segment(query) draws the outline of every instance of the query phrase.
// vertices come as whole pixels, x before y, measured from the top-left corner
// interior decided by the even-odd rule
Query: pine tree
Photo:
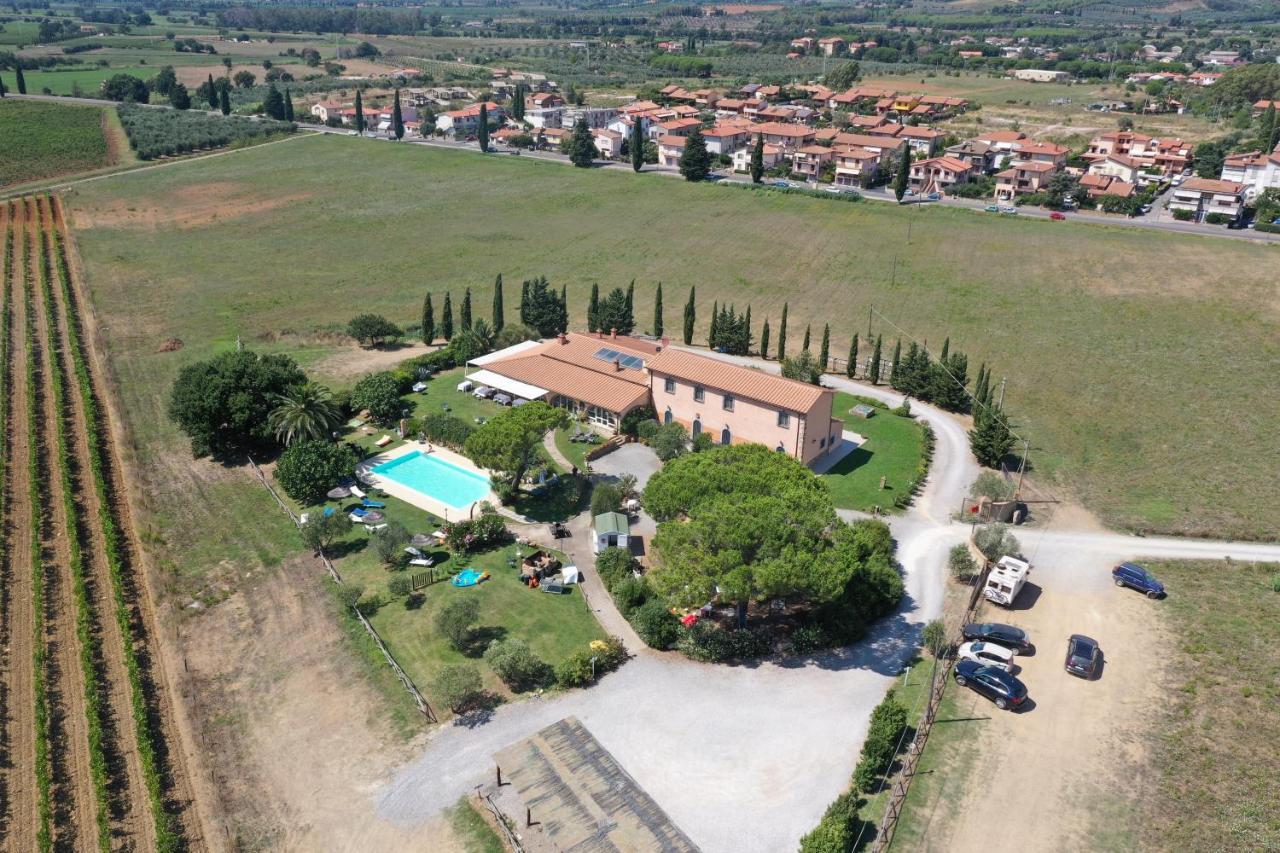
[[[713,307],[711,315],[711,321],[708,334],[708,347],[714,349],[717,344],[719,319],[720,311],[716,302],[713,302]]]
[[[625,320],[626,326],[630,329],[634,329],[634,293],[635,281],[632,279],[626,292],[625,305]]]
[[[805,330],[802,347],[802,351],[806,352],[810,350],[811,336],[811,328],[809,324],[807,324]]]
[[[987,405],[989,379],[987,366],[983,363],[980,367],[975,383],[973,398],[975,402],[975,408],[979,409],[983,406]]]
[[[679,170],[686,180],[692,182],[704,181],[711,172],[711,158],[706,146],[705,138],[700,130],[696,128],[686,138],[684,148],[679,161]]]
[[[895,389],[899,387],[900,377],[901,345],[900,339],[897,339],[892,356],[890,368],[890,385]]]
[[[653,334],[657,337],[661,338],[664,330],[663,313],[662,283],[659,282],[656,290],[654,311],[653,330]]]
[[[872,358],[868,370],[868,377],[871,381],[873,385],[879,384],[882,362],[882,336],[877,335],[874,345]]]
[[[422,327],[422,339],[424,343],[429,345],[433,343],[436,334],[434,311],[431,294],[428,292],[424,300],[421,325]]]
[[[453,312],[451,298],[451,293],[446,292],[443,310],[443,314],[441,326],[441,333],[446,341],[451,341],[454,332],[453,321]]]
[[[750,166],[750,174],[752,182],[757,184],[761,182],[764,170],[763,160],[764,146],[762,134],[758,133],[751,155]]]
[[[900,202],[905,195],[908,186],[911,158],[909,145],[904,145],[898,165],[898,169],[894,183],[894,190],[896,198]]]
[[[20,63],[16,59],[14,60],[16,72],[16,85],[18,94],[24,95],[27,94],[25,76]],[[1273,116],[1274,119],[1274,110],[1272,110]]]
[[[684,308],[682,336],[685,345],[691,345],[693,337],[696,320],[695,287],[691,285],[688,299]]]
[[[574,127],[569,146],[569,157],[572,164],[581,168],[590,168],[593,164],[596,152],[594,139],[585,118],[579,118]]]
[[[487,105],[482,102],[479,108],[479,113],[477,123],[477,139],[479,148],[482,153],[487,153],[489,149],[489,134]]]
[[[762,358],[768,359],[768,349],[770,341],[770,326],[767,318],[762,327],[760,342],[760,353]]]
[[[826,373],[829,357],[830,333],[829,324],[825,324],[821,341],[819,357],[819,370]]]
[[[644,147],[643,120],[638,116],[633,118],[629,144],[629,151],[633,172],[640,172],[644,164]]]
[[[290,122],[294,121],[294,108],[291,96],[291,92],[287,87],[284,94],[285,120]]]
[[[463,330],[470,331],[472,327],[472,298],[470,286],[464,290],[464,296],[460,311],[460,325]]]
[[[786,344],[788,313],[788,304],[784,302],[778,336],[776,359],[780,362],[786,357]]]
[[[599,287],[598,283],[593,283],[587,312],[588,324],[588,330],[593,333],[599,330],[599,312],[600,308]]]
[[[210,109],[218,109],[219,105],[219,89],[215,83],[211,73],[209,73],[206,85],[205,95]]]
[[[363,134],[365,127],[365,121],[362,102],[362,90],[357,87],[354,105],[355,118],[355,122],[357,133]]]
[[[743,322],[743,326],[740,345],[739,347],[741,355],[749,355],[751,347],[752,337],[751,329],[752,325],[752,315],[750,303],[748,305]]]
[[[496,278],[495,282],[492,307],[492,329],[495,334],[503,329],[505,323],[504,297],[503,290],[503,278],[500,272]]]
[[[219,88],[218,96],[220,112],[225,116],[231,114],[231,108],[229,96],[230,86],[224,85]]]
[[[392,120],[392,128],[394,136],[398,141],[403,138],[405,131],[400,96],[400,91],[397,87],[394,92],[394,96]]]
[[[1004,458],[1012,448],[1014,441],[1008,425],[1007,416],[1000,410],[990,405],[979,410],[975,418],[974,427],[969,433],[971,448],[979,463],[987,467],[998,468]]]
[[[191,105],[191,99],[188,91],[184,84],[176,82],[171,87],[169,91],[169,99],[172,106],[176,109],[182,111],[188,110]],[[269,93],[267,101],[265,103],[269,110],[272,106],[272,100]],[[283,101],[279,100],[279,111],[283,114]],[[276,92],[276,99],[280,97]]]
[[[949,351],[949,337],[946,337],[939,356],[939,362],[944,364],[948,361]]]
[[[859,337],[857,333],[854,333],[851,342],[846,369],[846,376],[849,378],[854,378],[856,374],[859,344]]]
[[[1274,141],[1277,128],[1277,116],[1274,101],[1267,108],[1259,118],[1259,131],[1257,145],[1264,155],[1271,151],[1274,146]]]

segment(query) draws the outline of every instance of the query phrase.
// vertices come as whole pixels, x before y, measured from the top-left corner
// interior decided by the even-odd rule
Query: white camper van
[[[1028,562],[1009,556],[1004,556],[991,568],[983,593],[985,598],[996,604],[1007,607],[1011,606],[1024,586],[1031,567]]]

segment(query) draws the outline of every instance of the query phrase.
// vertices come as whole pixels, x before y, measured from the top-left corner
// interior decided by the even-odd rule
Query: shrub
[[[661,425],[650,441],[650,446],[661,461],[666,462],[686,452],[688,441],[688,433],[684,426],[674,421],[670,423]]]
[[[1276,573],[1271,576],[1271,586],[1274,592],[1280,593],[1280,573]]]
[[[947,641],[947,634],[944,622],[938,618],[929,622],[922,631],[922,646],[936,656],[941,656]]]
[[[483,504],[479,516],[473,519],[465,519],[448,525],[445,529],[447,547],[455,553],[461,554],[484,549],[506,541],[510,535],[502,518],[489,504]]]
[[[613,587],[611,592],[616,605],[624,617],[629,618],[634,610],[646,603],[650,596],[650,592],[646,583],[643,579],[632,576],[624,579]]]
[[[591,505],[591,513],[593,517],[602,513],[617,512],[621,510],[623,498],[621,490],[613,483],[604,482],[595,486],[592,492]]]
[[[408,595],[411,591],[411,582],[409,578],[402,576],[398,576],[391,579],[388,585],[388,590],[391,595],[395,597],[403,597]]]
[[[1194,213],[1195,212],[1183,209],[1172,209],[1172,213],[1175,220],[1182,221],[1190,221],[1194,219]]]
[[[793,632],[790,639],[794,653],[802,655],[808,654],[830,646],[830,641],[826,631],[820,624],[807,624],[799,627]]]
[[[707,451],[714,447],[715,443],[710,433],[704,431],[699,433],[693,437],[691,444],[691,451],[695,453],[699,453]]]
[[[633,409],[623,416],[619,425],[619,432],[629,436],[638,436],[638,426],[645,421],[655,421],[656,413],[651,406],[645,405]]]
[[[606,588],[611,591],[626,578],[633,577],[634,565],[634,559],[627,549],[616,547],[611,547],[604,550],[597,556],[596,567],[601,580]]]
[[[661,426],[657,420],[645,420],[637,424],[636,431],[637,436],[643,442],[650,443],[658,431]]]
[[[700,621],[684,632],[677,642],[677,648],[688,657],[705,662],[721,662],[757,658],[769,652],[769,638],[764,633],[740,629],[723,629],[705,621]]]
[[[629,618],[634,629],[643,642],[652,648],[663,650],[670,649],[680,637],[681,624],[660,599],[651,598],[633,610]]]
[[[854,792],[845,792],[829,805],[817,827],[801,838],[800,845],[800,853],[848,853],[853,849],[861,822],[859,810],[863,803]]]
[[[979,527],[975,535],[974,540],[976,546],[988,560],[997,561],[1004,556],[1015,556],[1020,553],[1020,544],[1014,535],[1009,532],[1008,526],[1002,523],[995,523]]]
[[[952,547],[949,553],[948,563],[951,576],[956,580],[962,582],[968,582],[977,572],[977,566],[971,555],[967,545],[961,543]]]
[[[408,556],[403,547],[410,541],[410,535],[406,528],[398,522],[390,521],[385,527],[375,530],[370,537],[376,554],[384,565],[393,565],[401,556]]]
[[[1013,494],[1013,488],[1003,477],[992,471],[982,471],[970,489],[976,497],[987,497],[994,501],[1002,501],[1011,498]]]
[[[380,345],[389,339],[399,338],[404,332],[399,327],[380,315],[367,313],[356,316],[348,323],[347,334],[361,343],[376,346]]]
[[[315,513],[309,516],[307,522],[300,526],[300,535],[306,547],[317,552],[327,549],[332,543],[348,534],[352,525],[348,515],[342,512],[334,512],[328,515],[320,513]]]
[[[517,638],[493,641],[483,655],[484,660],[507,686],[518,692],[540,686],[548,680],[551,668],[535,654],[524,641]]]
[[[346,446],[326,441],[313,440],[297,442],[286,449],[279,459],[274,476],[289,497],[303,505],[317,504],[323,501],[328,490],[353,470],[357,460],[354,453]]]
[[[470,635],[471,628],[478,618],[480,606],[479,600],[473,597],[456,597],[444,605],[437,613],[435,619],[435,629],[448,640],[455,649],[461,649]]]
[[[478,668],[471,663],[447,665],[439,674],[433,682],[434,691],[439,699],[455,713],[461,713],[479,701],[482,696],[481,676]]]
[[[1233,217],[1227,214],[1219,212],[1213,212],[1206,215],[1204,219],[1204,223],[1218,225],[1225,224],[1232,221]]]
[[[893,690],[890,690],[880,704],[873,710],[866,739],[863,745],[858,769],[854,773],[861,775],[857,781],[861,790],[870,791],[870,784],[864,784],[887,771],[893,763],[907,726],[908,709],[897,700]]]
[[[910,397],[904,397],[904,398],[901,404],[891,410],[891,414],[908,418],[912,416],[911,412]]]
[[[360,598],[356,603],[355,607],[359,612],[367,618],[373,616],[385,603],[381,596],[377,592],[372,592]]]
[[[419,424],[420,431],[432,442],[459,450],[463,447],[467,439],[475,429],[473,425],[459,418],[443,413],[434,413],[424,417]]]
[[[368,375],[357,382],[351,393],[351,405],[358,410],[368,410],[373,419],[382,423],[392,423],[404,413],[404,404],[400,397],[400,387],[395,377],[388,372],[382,372]]]
[[[363,586],[356,584],[338,586],[337,594],[340,601],[346,606],[351,607],[355,606],[363,594]]]
[[[590,682],[592,678],[592,654],[586,650],[580,650],[573,653],[554,668],[556,681],[560,686],[568,688],[581,686]]]

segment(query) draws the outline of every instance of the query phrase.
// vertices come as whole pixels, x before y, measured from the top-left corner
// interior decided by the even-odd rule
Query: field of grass
[[[47,89],[49,94],[60,95],[82,94],[89,97],[94,97],[100,92],[103,81],[117,74],[129,74],[145,81],[158,72],[160,67],[132,66],[102,67],[89,66],[85,67],[73,66],[57,70],[36,70],[25,72],[27,91],[32,94],[42,94]]]
[[[655,281],[665,282],[672,324],[688,286],[696,283],[701,304],[700,335],[712,299],[752,305],[757,322],[778,316],[788,300],[793,336],[803,322],[833,320],[833,351],[840,352],[852,331],[865,332],[871,304],[920,339],[951,342],[1010,381],[1005,401],[1020,430],[1031,438],[1033,475],[1053,488],[1081,499],[1114,525],[1150,530],[1260,536],[1280,525],[1280,504],[1267,500],[1280,463],[1268,426],[1280,416],[1280,400],[1265,383],[1280,355],[1274,282],[1275,247],[1084,224],[991,218],[956,209],[903,210],[880,204],[851,205],[690,185],[651,176],[577,171],[559,165],[371,143],[319,137],[171,169],[130,174],[77,189],[69,200],[98,307],[107,323],[124,397],[139,436],[174,447],[174,432],[161,414],[169,383],[180,364],[233,344],[238,333],[250,344],[288,331],[303,337],[367,309],[412,323],[431,281],[472,287],[475,305],[487,306],[489,283],[498,271],[510,282],[540,274],[568,287],[572,326],[581,325],[590,283],[621,284],[637,277],[637,317],[646,318]],[[171,335],[187,344],[177,355],[154,352]],[[431,222],[432,240],[414,237],[423,222]],[[872,330],[893,339],[899,332],[881,322]],[[906,216],[914,216],[911,246],[905,245]]]
[[[448,814],[451,827],[461,844],[463,853],[502,853],[506,848],[496,832],[489,826],[465,796],[449,809]]]
[[[860,402],[846,392],[836,392],[833,416],[844,419],[846,430],[857,432],[866,438],[867,442],[845,457],[823,476],[838,508],[865,510],[878,506],[892,513],[894,497],[902,491],[915,473],[921,454],[922,434],[919,424],[912,419],[892,414],[888,410],[877,409],[874,416],[865,420],[850,414],[850,410]],[[886,478],[886,489],[880,490],[880,477]]]
[[[1280,565],[1182,562],[1150,565],[1151,570],[1166,584],[1170,596],[1160,604],[1171,639],[1168,660],[1168,701],[1158,728],[1149,738],[1157,780],[1155,795],[1144,799],[1145,818],[1141,823],[1142,846],[1154,849],[1280,849],[1280,768],[1275,747],[1280,734]]]
[[[68,173],[93,170],[110,164],[111,155],[103,127],[104,110],[96,107],[3,99],[0,103],[0,187],[17,184]]]

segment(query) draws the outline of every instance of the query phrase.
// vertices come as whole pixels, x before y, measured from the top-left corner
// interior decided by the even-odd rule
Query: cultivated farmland
[[[291,123],[234,116],[218,116],[198,111],[157,110],[134,105],[123,105],[117,109],[131,145],[141,160],[147,160],[225,146],[230,144],[260,141],[273,135],[292,132],[295,126]]]
[[[86,171],[108,165],[113,161],[104,129],[105,113],[104,108],[5,99],[0,101],[0,187],[76,172]]]
[[[807,322],[833,324],[832,352],[843,353],[854,330],[866,340],[869,306],[936,347],[945,337],[970,356],[970,373],[987,361],[997,382],[1007,375],[1006,405],[1032,442],[1034,477],[1084,501],[1112,524],[1138,529],[1260,537],[1280,524],[1280,505],[1269,498],[1280,464],[1268,425],[1280,417],[1280,398],[1266,380],[1280,357],[1273,246],[1080,224],[990,217],[958,209],[911,209],[728,190],[652,176],[578,170],[552,164],[325,136],[82,186],[69,199],[97,308],[108,326],[123,403],[154,474],[153,501],[180,549],[200,556],[180,563],[193,571],[238,556],[266,553],[291,535],[263,522],[262,506],[221,473],[192,468],[181,440],[163,413],[171,380],[181,365],[232,345],[238,335],[257,348],[299,350],[303,363],[318,359],[346,319],[367,310],[415,323],[425,291],[472,289],[476,305],[487,305],[494,276],[501,271],[509,282],[541,274],[568,288],[571,326],[582,327],[591,283],[612,287],[637,278],[637,317],[648,320],[654,284],[664,281],[669,329],[691,284],[697,284],[700,340],[712,300],[752,306],[757,324],[771,317],[775,339],[783,301],[789,301],[792,340]],[[891,352],[898,330],[877,319],[872,330]],[[181,353],[156,352],[169,336],[184,340]],[[223,508],[214,519],[205,509],[214,498]]]
[[[162,672],[153,647],[156,626],[146,580],[142,577],[102,397],[101,380],[86,349],[78,289],[71,275],[60,205],[55,199],[27,197],[0,207],[0,226],[5,242],[0,370],[3,374],[3,462],[4,570],[0,633],[4,657],[0,729],[7,760],[0,768],[0,844],[7,849],[175,849],[203,847],[199,827],[188,811],[191,793]]]

